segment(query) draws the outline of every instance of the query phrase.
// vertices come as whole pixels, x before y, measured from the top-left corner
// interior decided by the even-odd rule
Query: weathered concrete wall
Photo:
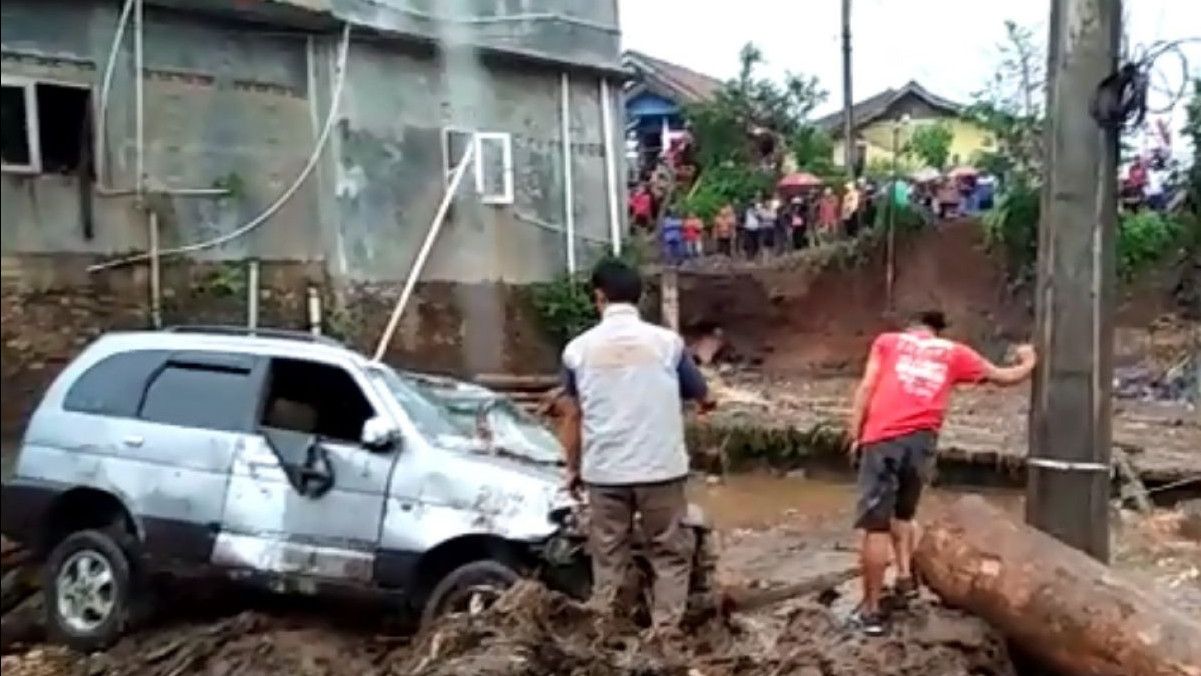
[[[560,117],[560,77],[569,69],[571,149],[578,260],[582,268],[610,246],[600,98],[605,59],[592,54],[590,67],[576,67],[565,57],[556,65],[469,47],[437,51],[425,41],[358,30],[351,42],[348,75],[334,132],[312,175],[282,210],[250,235],[194,256],[163,259],[163,312],[166,323],[241,323],[245,321],[244,259],[263,260],[262,326],[305,327],[305,290],[314,284],[326,301],[325,328],[363,350],[374,348],[443,193],[442,128],[447,126],[512,134],[514,205],[484,206],[470,190],[459,195],[387,357],[392,363],[450,372],[546,372],[556,359],[539,328],[523,284],[552,278],[566,269],[564,178]],[[260,6],[291,20],[313,14],[331,19],[280,27],[239,21],[260,17],[258,5],[201,14],[189,10],[213,6],[188,0],[149,0],[146,13],[145,166],[152,194],[146,204],[159,214],[164,248],[230,233],[273,201],[302,170],[331,104],[338,39],[334,15],[350,6],[384,5],[353,0],[280,0]],[[131,195],[107,196],[73,176],[4,174],[0,179],[2,197],[4,434],[11,434],[53,376],[88,341],[105,330],[148,325],[148,283],[144,264],[87,275],[85,267],[100,258],[147,248],[145,216]],[[119,3],[5,0],[0,18],[4,74],[86,85],[97,95],[117,19]],[[118,58],[109,109],[106,160],[110,187],[131,188],[135,180],[132,31]],[[551,11],[616,26],[615,2],[525,0],[475,7],[481,12],[532,14]],[[619,206],[624,204],[619,82],[610,89]],[[234,193],[219,199],[156,194],[163,187],[207,188],[233,185]],[[567,21],[561,25],[606,31]],[[93,235],[84,234],[88,213]]]
[[[225,198],[174,197],[157,200],[164,247],[207,239],[232,230],[263,210],[295,178],[306,160],[315,135],[309,96],[305,37],[265,35],[244,25],[147,7],[145,37],[145,167],[150,187],[210,188],[220,184],[236,184],[235,193]],[[108,254],[146,248],[145,217],[135,209],[133,196],[105,196],[69,176],[4,174],[0,187],[3,200],[2,250],[5,254],[63,252]],[[113,3],[44,0],[4,3],[0,25],[4,74],[89,86],[97,100],[119,7]],[[274,216],[271,226],[200,257],[237,260],[251,255],[276,259],[315,260],[321,257],[316,186],[311,181]],[[132,188],[135,182],[135,123],[133,88],[132,33],[128,31],[115,73],[107,120],[109,187]],[[93,237],[84,236],[83,217],[88,210],[94,215]]]
[[[91,340],[108,330],[141,329],[149,326],[149,295],[145,268],[126,267],[105,275],[89,275],[84,271],[87,255],[3,257],[0,301],[0,437],[16,435],[50,381]],[[524,288],[486,283],[471,285],[433,282],[420,284],[384,360],[408,368],[466,375],[479,372],[543,373],[553,368],[556,356],[542,334]],[[337,291],[319,263],[266,262],[261,266],[259,302],[260,325],[304,330],[308,328],[307,289],[316,286],[323,299],[322,330],[367,353],[374,348],[400,289],[398,283],[355,284]],[[247,273],[241,263],[176,261],[163,266],[163,315],[165,325],[185,323],[244,325],[247,319]],[[475,310],[482,305],[496,305],[496,321]]]
[[[566,234],[534,223],[564,227],[563,165],[560,126],[560,75],[552,70],[523,69],[480,60],[470,53],[453,74],[448,72],[448,60],[429,53],[375,44],[356,45],[352,57],[338,151],[338,273],[369,281],[402,279],[426,234],[444,192],[442,129],[448,127],[486,132],[506,132],[512,135],[515,199],[514,205],[482,205],[470,186],[461,190],[422,277],[427,280],[528,282],[548,279],[566,269]],[[609,238],[598,78],[572,77],[570,97],[575,227],[579,237],[605,241]],[[585,239],[576,245],[583,258],[588,245]]]

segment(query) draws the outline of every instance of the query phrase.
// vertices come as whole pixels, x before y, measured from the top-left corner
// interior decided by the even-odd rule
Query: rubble
[[[930,676],[972,674],[1007,676],[1014,674],[1003,641],[982,622],[928,601],[908,611],[886,640],[864,638],[846,628],[835,611],[811,599],[796,599],[765,612],[727,619],[712,617],[690,627],[680,640],[656,636],[621,619],[604,618],[588,607],[531,582],[517,585],[489,609],[476,614],[452,615],[413,640],[339,629],[336,616],[304,622],[249,610],[209,623],[166,624],[126,638],[108,652],[84,656],[53,647],[35,647],[21,654],[4,656],[4,675],[75,674],[94,676],[264,675],[280,673],[307,676],[359,673],[364,676],[520,676],[545,674],[591,676],[706,676],[768,674],[803,676],[848,676],[872,673]]]

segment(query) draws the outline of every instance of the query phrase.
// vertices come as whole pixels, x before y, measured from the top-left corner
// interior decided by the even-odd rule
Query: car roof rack
[[[176,325],[163,328],[164,332],[179,333],[255,337],[290,340],[323,344],[333,346],[344,347],[343,343],[327,336],[316,335],[305,331],[273,328],[250,327],[231,325]]]

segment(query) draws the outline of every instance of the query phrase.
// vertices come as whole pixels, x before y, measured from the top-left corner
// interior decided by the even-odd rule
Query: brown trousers
[[[635,541],[634,518],[636,513],[641,516],[641,540],[654,573],[652,619],[655,626],[678,626],[686,609],[694,546],[691,532],[683,523],[687,507],[684,489],[684,479],[662,483],[615,486],[589,485],[590,519],[590,546],[593,559],[593,600],[607,609],[614,608],[632,566],[632,546]]]

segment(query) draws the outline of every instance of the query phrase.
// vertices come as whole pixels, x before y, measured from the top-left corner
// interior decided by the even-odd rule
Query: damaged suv
[[[156,332],[111,333],[92,344],[57,377],[30,420],[12,479],[3,485],[2,533],[31,547],[43,560],[47,628],[54,638],[84,650],[102,647],[116,639],[149,593],[149,581],[159,574],[220,573],[286,592],[313,593],[371,591],[419,613],[425,622],[448,610],[470,610],[522,576],[536,576],[570,593],[587,593],[588,562],[581,527],[587,511],[561,490],[562,472],[549,450],[496,453],[497,444],[465,431],[445,405],[417,382],[327,339],[296,332],[215,327],[183,327]],[[694,590],[705,591],[711,566],[703,518],[689,511],[698,548]]]

